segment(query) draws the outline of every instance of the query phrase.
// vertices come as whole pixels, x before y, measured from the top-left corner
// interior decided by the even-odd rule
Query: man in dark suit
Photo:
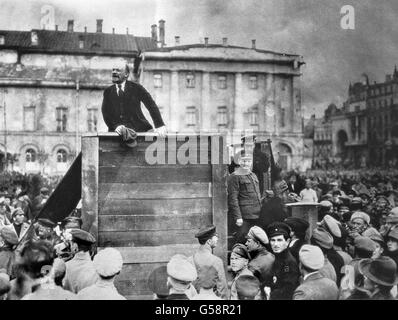
[[[138,132],[146,132],[153,129],[151,125],[144,116],[141,109],[141,103],[142,101],[148,110],[153,120],[155,127],[155,131],[161,136],[165,136],[166,132],[166,128],[161,116],[159,109],[155,102],[145,88],[136,82],[127,81],[130,72],[128,66],[125,64],[120,66],[115,66],[112,70],[112,80],[113,84],[104,91],[102,107],[102,114],[109,131],[114,131],[121,135],[125,126]]]

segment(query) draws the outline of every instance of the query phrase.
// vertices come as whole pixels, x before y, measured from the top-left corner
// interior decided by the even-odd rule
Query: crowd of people
[[[375,171],[358,174],[354,172],[325,172],[289,173],[276,179],[271,188],[260,191],[259,180],[256,174],[252,172],[253,156],[243,153],[237,158],[238,164],[227,180],[229,233],[231,237],[228,255],[228,266],[213,252],[218,243],[217,225],[202,226],[196,235],[199,247],[193,255],[178,254],[171,257],[168,263],[151,271],[146,285],[153,293],[155,299],[214,300],[348,300],[352,299],[391,300],[397,298],[398,231],[398,176],[389,171],[384,174]],[[58,224],[45,218],[34,219],[48,199],[51,190],[42,186],[38,195],[32,199],[25,193],[18,190],[12,195],[3,192],[0,202],[0,299],[16,300],[21,299],[104,300],[127,299],[117,291],[114,281],[124,265],[122,256],[116,248],[106,248],[97,253],[95,236],[82,229],[82,221],[77,210]],[[310,225],[309,219],[292,215],[291,208],[285,204],[295,202],[317,205],[317,225]]]

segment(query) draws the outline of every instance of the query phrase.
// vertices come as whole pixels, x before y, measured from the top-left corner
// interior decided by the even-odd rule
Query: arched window
[[[67,161],[67,153],[64,149],[60,149],[59,151],[58,149],[57,156],[57,162],[60,163],[66,163]]]
[[[35,150],[30,148],[31,149],[27,149],[25,154],[26,156],[26,161],[27,163],[31,163],[36,162],[36,152]]]

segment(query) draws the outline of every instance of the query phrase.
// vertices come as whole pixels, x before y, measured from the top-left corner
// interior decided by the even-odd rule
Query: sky
[[[209,43],[221,43],[223,37],[228,37],[228,44],[251,47],[251,39],[256,39],[257,48],[302,55],[306,63],[302,68],[301,86],[302,90],[302,104],[305,116],[316,114],[319,118],[330,103],[335,103],[339,108],[347,98],[348,84],[360,81],[363,73],[367,74],[371,82],[384,81],[386,73],[392,73],[395,64],[398,64],[398,0],[190,0],[46,0],[0,0],[0,30],[28,30],[41,27],[41,21],[44,15],[41,11],[43,6],[50,5],[54,10],[54,24],[59,25],[59,30],[66,30],[67,20],[74,19],[75,31],[83,31],[86,25],[89,32],[94,32],[96,27],[96,19],[103,19],[103,32],[112,32],[113,26],[116,33],[125,33],[129,27],[129,33],[139,36],[150,36],[150,25],[157,24],[160,19],[165,19],[166,44],[174,46],[174,36],[180,36],[180,44],[202,43],[204,37],[209,37]],[[340,23],[343,16],[340,12],[342,7],[348,4],[355,9],[355,30],[342,30]]]

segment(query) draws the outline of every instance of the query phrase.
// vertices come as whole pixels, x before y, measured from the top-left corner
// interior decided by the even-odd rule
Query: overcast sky
[[[83,31],[85,25],[90,33],[95,31],[96,19],[103,19],[103,32],[111,32],[114,26],[117,33],[125,33],[128,26],[130,33],[139,36],[150,36],[150,26],[163,18],[166,22],[166,44],[173,45],[175,35],[181,36],[181,44],[197,43],[207,36],[211,43],[221,43],[223,37],[227,37],[230,44],[251,47],[251,39],[256,39],[258,48],[303,55],[306,64],[303,68],[302,84],[303,98],[302,102],[307,116],[313,112],[320,116],[329,103],[333,102],[340,106],[347,97],[348,83],[360,80],[361,74],[366,73],[372,82],[384,80],[386,73],[391,73],[398,62],[398,0],[192,0],[47,0],[0,0],[0,29],[13,30],[29,30],[33,28],[41,28],[40,23],[42,17],[41,8],[48,4],[54,7],[55,23],[59,25],[60,30],[66,30],[67,19],[75,20],[75,31]],[[355,8],[355,30],[343,30],[340,26],[340,8],[348,3]]]

